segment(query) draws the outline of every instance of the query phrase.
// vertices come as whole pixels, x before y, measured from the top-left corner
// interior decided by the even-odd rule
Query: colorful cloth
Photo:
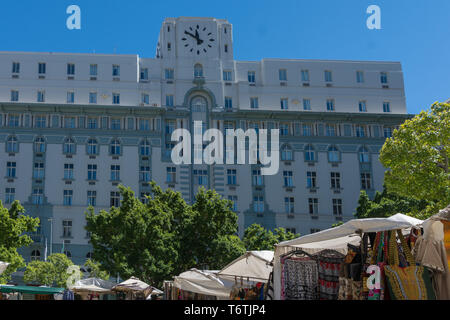
[[[319,297],[319,290],[318,286],[319,282],[318,271],[318,266],[316,261],[309,258],[289,258],[284,261],[284,291],[286,300],[317,300]]]

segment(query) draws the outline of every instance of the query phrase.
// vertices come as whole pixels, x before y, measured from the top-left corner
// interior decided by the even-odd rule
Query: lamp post
[[[52,229],[53,222],[53,218],[49,218],[48,220],[50,223],[50,255],[52,255],[52,251],[53,243],[52,238],[53,234]]]

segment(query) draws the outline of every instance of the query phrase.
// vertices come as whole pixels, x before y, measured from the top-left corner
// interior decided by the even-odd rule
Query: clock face
[[[209,31],[206,27],[195,25],[187,28],[183,33],[182,38],[182,42],[185,49],[194,54],[199,55],[203,53],[206,53],[209,49],[213,47],[215,40],[211,31]]]

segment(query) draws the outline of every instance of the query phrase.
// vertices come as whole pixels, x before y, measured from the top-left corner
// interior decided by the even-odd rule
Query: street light
[[[49,218],[48,220],[50,223],[50,255],[52,255],[52,248],[53,244],[52,237],[53,233],[52,232],[53,218]]]

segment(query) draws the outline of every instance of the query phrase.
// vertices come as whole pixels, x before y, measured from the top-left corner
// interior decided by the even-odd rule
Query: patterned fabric
[[[284,292],[286,300],[315,300],[319,298],[318,291],[318,266],[316,261],[308,258],[289,258],[284,261]]]
[[[319,281],[320,293],[320,299],[325,300],[334,300],[338,299],[339,287],[339,277],[340,269],[341,265],[345,258],[345,256],[333,250],[323,250],[317,254],[318,266]]]
[[[425,269],[420,266],[412,266],[404,268],[386,265],[384,269],[392,300],[434,300],[435,298],[429,288],[430,285],[426,283],[427,274],[424,275]]]

